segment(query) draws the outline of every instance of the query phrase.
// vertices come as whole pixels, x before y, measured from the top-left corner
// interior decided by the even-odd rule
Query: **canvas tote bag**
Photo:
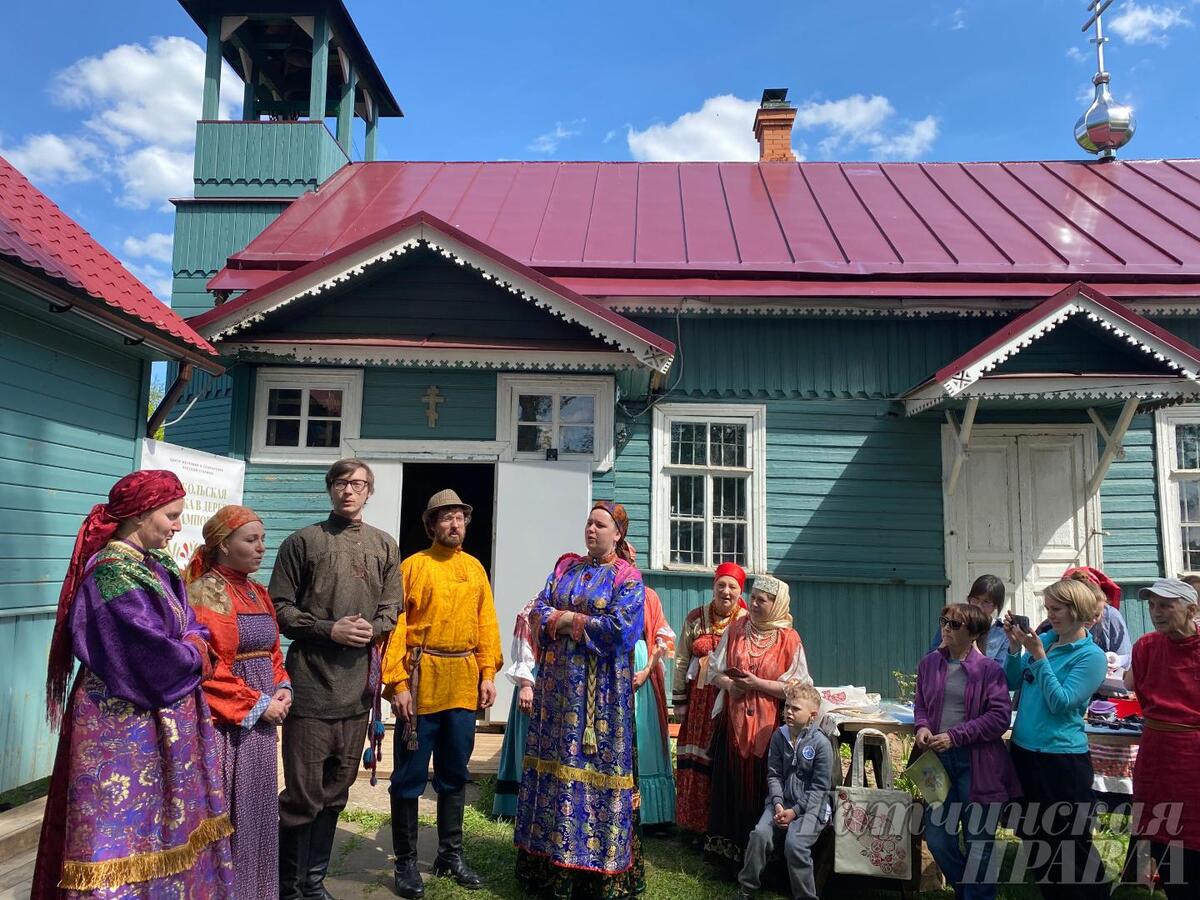
[[[853,750],[849,784],[834,788],[835,873],[861,875],[892,879],[909,880],[912,871],[912,840],[913,800],[907,791],[893,789],[893,774],[885,737],[879,730],[867,728],[858,732]],[[864,768],[864,742],[869,738],[883,744],[883,788],[867,787]]]

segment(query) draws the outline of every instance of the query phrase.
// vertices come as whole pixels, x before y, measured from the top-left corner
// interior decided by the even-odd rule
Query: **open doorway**
[[[463,549],[481,562],[491,579],[493,558],[495,467],[493,463],[452,462],[442,463],[406,463],[403,468],[400,514],[399,547],[403,558],[428,548],[430,543],[421,518],[430,497],[444,489],[453,489],[464,502],[473,508],[471,523],[468,527]]]

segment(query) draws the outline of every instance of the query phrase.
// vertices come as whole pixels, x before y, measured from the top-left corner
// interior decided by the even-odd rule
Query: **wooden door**
[[[1058,580],[1066,568],[1091,564],[1089,552],[1083,434],[1028,434],[1017,437],[1021,512],[1021,551],[1024,568],[1023,589],[1017,600],[1021,611],[1039,622],[1043,616],[1041,594],[1046,586]]]
[[[956,491],[945,503],[947,570],[951,582],[947,600],[962,601],[977,576],[992,573],[1005,581],[1007,608],[1042,621],[1041,591],[1071,565],[1100,565],[1097,500],[1086,497],[1087,474],[1095,464],[1094,453],[1089,453],[1090,432],[1078,429],[1017,429],[999,426],[977,426]],[[948,429],[943,443],[945,472],[952,466],[954,440]]]

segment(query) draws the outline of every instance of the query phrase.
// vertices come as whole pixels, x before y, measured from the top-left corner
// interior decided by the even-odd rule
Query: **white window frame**
[[[297,368],[261,368],[255,372],[255,396],[250,463],[309,465],[314,463],[333,462],[342,458],[342,446],[349,440],[357,440],[360,430],[363,383],[363,371],[359,369]],[[304,447],[279,447],[266,445],[269,391],[273,389],[341,389],[343,399],[339,446],[314,448]]]
[[[1155,413],[1156,444],[1155,449],[1157,486],[1160,514],[1160,544],[1167,577],[1180,577],[1185,574],[1193,574],[1183,568],[1183,555],[1179,502],[1179,496],[1177,472],[1196,472],[1200,478],[1200,470],[1176,470],[1175,465],[1176,456],[1175,429],[1177,425],[1200,425],[1200,405],[1193,404],[1162,409]]]
[[[670,563],[670,475],[693,471],[691,467],[675,467],[670,464],[671,430],[673,423],[684,422],[746,425],[747,459],[750,469],[747,503],[747,539],[746,570],[765,573],[767,566],[766,529],[767,508],[766,485],[766,406],[750,404],[662,403],[654,407],[652,445],[651,542],[651,567],[658,570],[712,572],[708,565]],[[706,506],[706,555],[711,555],[711,508]],[[719,472],[719,467],[695,467],[695,474]]]
[[[567,375],[551,376],[538,376],[500,373],[497,377],[497,413],[496,418],[497,440],[507,445],[504,461],[545,459],[544,451],[517,452],[518,417],[517,400],[521,394],[588,395],[594,396],[594,441],[591,461],[593,472],[608,472],[614,465],[614,421],[615,385],[613,377],[583,377]],[[560,453],[559,460],[587,460],[586,454],[572,454]]]

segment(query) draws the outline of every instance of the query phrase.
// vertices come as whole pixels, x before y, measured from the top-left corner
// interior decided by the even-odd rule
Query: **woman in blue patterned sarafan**
[[[645,889],[637,809],[633,682],[633,649],[643,630],[644,587],[633,549],[625,539],[629,519],[622,505],[601,501],[593,505],[584,532],[587,555],[567,554],[560,558],[530,613],[531,627],[541,655],[524,758],[514,840],[517,847],[517,876],[525,890],[558,898],[614,898],[635,896]]]

